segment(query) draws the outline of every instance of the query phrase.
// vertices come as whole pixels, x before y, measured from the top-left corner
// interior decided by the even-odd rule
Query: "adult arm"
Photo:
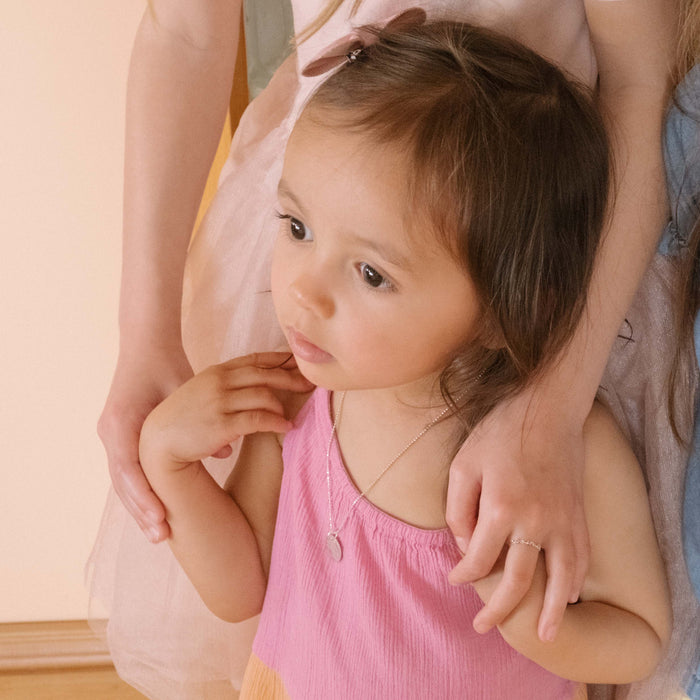
[[[584,477],[585,511],[590,530],[591,562],[579,602],[565,610],[557,639],[551,643],[542,643],[537,636],[537,620],[544,593],[546,577],[543,556],[539,557],[533,583],[522,602],[499,626],[499,630],[511,646],[557,675],[582,682],[620,684],[639,680],[650,674],[659,661],[670,634],[671,611],[664,566],[658,548],[642,472],[630,448],[609,413],[596,404],[587,420],[584,431]],[[500,574],[495,573],[475,584],[478,593],[486,600],[492,595]],[[529,548],[523,545],[511,545],[514,549]]]
[[[161,540],[169,534],[162,505],[147,483],[138,460],[138,438],[144,419],[157,404],[193,374],[182,348],[180,320],[182,287],[185,258],[199,203],[225,118],[230,93],[238,41],[241,0],[150,0],[135,37],[129,73],[127,95],[122,275],[119,312],[120,334],[119,356],[109,395],[97,428],[106,449],[113,486],[130,513],[152,542]]]
[[[450,575],[453,582],[475,581],[489,572],[510,538],[521,538],[541,543],[545,554],[547,585],[538,626],[541,640],[554,640],[567,602],[578,598],[588,561],[588,544],[581,491],[583,456],[582,426],[590,409],[613,342],[655,247],[667,214],[661,147],[662,124],[670,88],[670,71],[677,25],[676,0],[586,0],[586,10],[600,74],[599,102],[609,124],[614,160],[614,183],[608,224],[591,283],[586,312],[567,350],[526,391],[495,411],[466,442],[451,468],[447,518],[466,556]],[[475,628],[483,632],[502,621],[529,589],[538,559],[534,548],[514,547],[509,550],[502,579],[485,607],[475,619]]]

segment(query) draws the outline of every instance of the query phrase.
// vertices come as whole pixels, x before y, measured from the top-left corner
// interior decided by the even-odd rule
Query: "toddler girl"
[[[669,633],[669,603],[642,480],[633,456],[607,414],[595,407],[587,423],[584,486],[592,549],[591,564],[579,603],[568,608],[555,643],[544,644],[536,636],[546,577],[539,544],[525,534],[509,542],[538,561],[538,573],[529,594],[496,631],[477,636],[470,622],[497,585],[499,569],[473,586],[449,587],[447,574],[461,557],[443,518],[450,458],[473,427],[501,401],[517,392],[565,345],[580,317],[604,215],[608,185],[608,152],[603,126],[587,96],[545,60],[511,40],[468,25],[438,22],[418,27],[360,33],[373,43],[324,57],[314,68],[343,63],[310,100],[289,139],[279,191],[280,230],[273,257],[271,290],[277,316],[293,354],[269,353],[235,359],[197,374],[149,414],[141,434],[140,457],[146,475],[166,509],[171,547],[208,607],[223,619],[238,621],[263,613],[241,696],[284,698],[394,697],[569,698],[579,682],[623,683],[645,676],[655,666]],[[202,457],[227,455],[231,441],[246,435],[231,481],[221,489],[201,465]]]

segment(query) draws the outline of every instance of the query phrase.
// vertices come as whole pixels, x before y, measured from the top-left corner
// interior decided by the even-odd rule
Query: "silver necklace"
[[[367,495],[378,482],[387,472],[404,454],[448,413],[450,407],[448,406],[435,418],[427,424],[423,428],[417,435],[413,437],[379,473],[366,489],[355,497],[342,521],[338,526],[334,526],[330,468],[330,452],[334,436],[336,435],[342,412],[346,392],[341,392],[340,400],[329,438],[326,453],[326,471],[328,503],[329,529],[326,538],[326,545],[330,556],[336,561],[340,561],[342,557],[342,547],[339,537],[340,530],[344,527],[358,502]]]

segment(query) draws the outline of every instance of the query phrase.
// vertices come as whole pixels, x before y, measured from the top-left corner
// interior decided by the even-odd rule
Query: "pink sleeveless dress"
[[[280,678],[290,700],[325,700],[333,698],[363,698],[415,700],[449,698],[566,700],[572,697],[577,685],[550,673],[512,649],[495,629],[482,636],[472,629],[473,616],[484,606],[472,586],[450,586],[446,575],[461,558],[449,529],[427,530],[409,525],[383,512],[366,499],[360,499],[344,521],[342,532],[343,554],[339,562],[331,558],[325,544],[328,525],[328,497],[326,477],[326,450],[332,429],[328,390],[318,388],[307,402],[284,441],[284,469],[267,592],[253,650],[256,657]],[[332,444],[329,463],[336,513],[349,513],[358,493],[344,466],[337,441]],[[249,693],[245,682],[241,697],[260,698],[261,692]]]
[[[219,191],[193,243],[186,268],[183,313],[184,344],[194,370],[255,350],[277,349],[284,341],[276,323],[268,291],[270,250],[277,226],[274,213],[277,187],[286,141],[297,117],[320,78],[301,78],[300,69],[355,25],[383,21],[416,4],[426,9],[428,16],[473,21],[513,35],[563,67],[582,82],[593,86],[597,72],[589,40],[582,0],[424,0],[415,4],[400,0],[364,0],[356,17],[349,18],[349,1],[278,70],[268,87],[251,103],[239,125],[219,185]],[[121,676],[149,697],[161,700],[194,700],[232,697],[231,687],[240,688],[258,620],[233,625],[219,620],[207,610],[165,544],[151,546],[123,508],[114,493],[110,492],[101,527],[88,566],[94,620],[103,616],[105,607],[110,617],[106,632],[115,664]],[[319,14],[325,0],[300,0],[293,2],[295,26],[299,32]],[[213,460],[207,466],[222,484],[232,467],[232,460]],[[669,533],[669,548],[676,547],[675,514],[669,524],[661,524]],[[655,689],[646,694],[642,685],[638,700],[660,700]],[[669,498],[673,497],[678,471],[671,470]],[[677,547],[672,563],[678,576],[680,571]],[[685,619],[692,613],[687,606],[676,609]],[[683,647],[681,636],[669,658]],[[661,683],[668,688],[667,669]]]

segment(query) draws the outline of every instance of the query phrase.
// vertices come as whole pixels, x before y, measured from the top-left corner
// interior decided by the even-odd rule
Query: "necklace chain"
[[[327,543],[331,554],[334,559],[339,560],[342,556],[342,551],[338,538],[338,534],[345,525],[358,502],[367,495],[394,464],[419,440],[443,418],[451,408],[447,406],[437,416],[423,427],[384,467],[370,484],[360,493],[353,500],[341,523],[334,528],[330,465],[330,453],[333,440],[336,435],[342,413],[346,392],[341,392],[339,404],[329,437],[326,453],[326,473],[328,505],[329,529],[327,535]]]

